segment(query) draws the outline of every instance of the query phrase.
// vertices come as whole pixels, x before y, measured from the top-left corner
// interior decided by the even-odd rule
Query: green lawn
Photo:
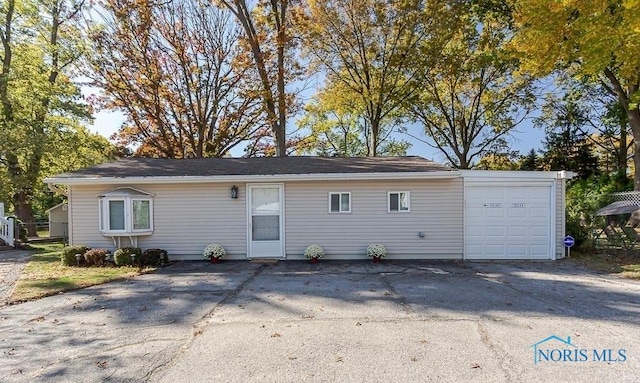
[[[635,279],[640,280],[640,252],[636,251],[628,254],[622,251],[616,250],[598,250],[589,252],[572,252],[571,257],[569,261],[582,265],[594,270],[617,275],[624,278]]]
[[[136,267],[74,267],[62,266],[60,259],[60,251],[64,246],[59,243],[50,243],[46,244],[30,245],[35,252],[27,265],[10,298],[10,302],[17,302],[34,299],[57,294],[61,292],[90,286],[130,277],[155,270],[154,268],[146,268],[141,270]]]

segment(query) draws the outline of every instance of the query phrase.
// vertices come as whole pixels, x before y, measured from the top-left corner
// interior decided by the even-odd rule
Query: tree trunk
[[[370,139],[371,141],[368,156],[373,157],[377,157],[378,153],[378,144],[379,136],[380,122],[378,119],[374,118],[371,122],[371,132]]]
[[[272,87],[274,81],[269,75],[265,61],[265,55],[262,51],[260,36],[256,29],[246,0],[233,0],[233,6],[230,1],[220,0],[222,4],[233,13],[244,29],[247,40],[250,46],[255,65],[262,84],[264,105],[275,142],[276,156],[286,156],[286,143],[285,139],[286,121],[285,67],[284,62],[285,58],[286,28],[286,17],[288,1],[271,1],[271,16],[277,24],[276,39],[277,73],[275,83],[278,93],[274,98]]]
[[[287,155],[286,150],[285,135],[284,130],[279,123],[273,123],[272,128],[275,144],[275,148],[276,156],[282,157]]]
[[[33,193],[30,189],[26,190],[21,190],[14,194],[13,199],[15,206],[15,212],[18,219],[24,223],[27,230],[27,237],[36,237],[37,233],[35,219],[31,202]]]
[[[640,87],[640,83],[629,84],[626,89],[613,71],[605,67],[604,74],[610,82],[611,84],[610,92],[617,97],[619,103],[627,114],[629,124],[634,140],[634,152],[633,156],[634,166],[634,191],[640,191],[640,108],[636,105],[632,105],[629,98],[638,91]]]
[[[38,181],[28,174],[25,174],[18,161],[18,159],[14,154],[9,154],[6,161],[7,165],[7,171],[11,179],[15,180],[14,185],[18,190],[12,196],[12,203],[14,207],[15,216],[21,221],[27,225],[28,236],[37,236],[35,224],[35,219],[32,206],[33,192],[32,185]]]
[[[286,100],[285,77],[285,46],[287,37],[286,20],[288,1],[281,0],[280,7],[275,6],[276,2],[272,2],[272,8],[274,15],[279,15],[276,19],[278,28],[277,35],[277,85],[278,117],[278,127],[274,129],[276,141],[276,156],[282,157],[287,155],[286,150]]]
[[[627,113],[629,118],[629,125],[633,133],[634,139],[634,151],[633,155],[634,169],[634,191],[640,191],[640,109],[636,107],[632,109],[627,109]]]
[[[616,161],[616,172],[623,177],[626,177],[627,167],[627,147],[628,143],[627,124],[627,120],[621,117],[620,118],[620,136],[618,153]]]

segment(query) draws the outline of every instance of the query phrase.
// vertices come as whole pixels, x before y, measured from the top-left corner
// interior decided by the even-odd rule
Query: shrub
[[[213,258],[220,258],[225,257],[226,253],[222,245],[218,244],[211,244],[207,246],[206,246],[204,250],[203,251],[203,257],[208,259]]]
[[[68,246],[62,249],[61,254],[61,261],[64,266],[76,266],[76,259],[75,255],[78,254],[84,255],[84,253],[88,251],[88,247],[84,245],[78,245],[74,246]],[[84,258],[81,257],[80,262],[84,264]]]
[[[567,185],[566,194],[566,233],[573,236],[576,241],[576,247],[589,247],[595,245],[595,239],[594,234],[607,225],[604,217],[596,216],[596,211],[613,201],[612,197],[612,193],[630,190],[633,190],[633,183],[631,179],[605,176],[591,177],[585,180],[573,180]],[[616,216],[615,219],[620,219],[620,223],[624,226],[629,216]]]
[[[375,258],[381,258],[386,257],[387,253],[387,251],[384,245],[378,244],[372,244],[367,247],[367,256]]]
[[[318,259],[324,257],[325,253],[322,247],[318,245],[312,244],[305,249],[304,254],[307,259],[311,259],[314,258]]]
[[[168,253],[166,250],[153,248],[154,249],[149,249],[145,250],[142,254],[141,261],[141,265],[150,265],[152,266],[161,264],[163,260],[168,263]]]
[[[135,255],[137,261],[141,259],[142,252],[140,248],[127,247],[125,248],[121,248],[117,249],[114,253],[114,259],[117,266],[132,265],[133,263],[132,255]]]
[[[109,254],[109,250],[105,249],[90,249],[84,253],[84,257],[85,263],[89,266],[93,265],[100,266],[104,265],[107,254]]]

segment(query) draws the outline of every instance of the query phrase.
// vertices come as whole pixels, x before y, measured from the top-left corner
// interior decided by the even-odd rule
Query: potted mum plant
[[[211,244],[207,246],[206,246],[204,250],[203,251],[203,257],[209,259],[211,263],[218,263],[220,259],[226,255],[226,253],[222,245],[218,244]]]
[[[384,245],[378,244],[372,244],[367,247],[367,256],[371,257],[374,263],[379,263],[383,257],[386,257],[387,253],[387,251]]]
[[[312,244],[305,249],[304,254],[307,259],[312,263],[318,263],[320,258],[324,257],[325,253],[322,247],[318,245]]]

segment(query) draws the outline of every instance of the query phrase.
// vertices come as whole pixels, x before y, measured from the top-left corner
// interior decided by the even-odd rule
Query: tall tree
[[[397,139],[395,134],[400,129],[394,123],[401,119],[395,113],[382,120],[379,127],[377,140],[371,140],[372,129],[366,116],[366,109],[360,99],[348,88],[342,83],[327,83],[324,88],[318,91],[312,100],[305,107],[305,113],[297,122],[299,126],[307,130],[308,134],[305,140],[300,143],[298,152],[304,154],[350,156],[367,156],[371,151],[381,156],[391,156],[406,155],[406,151],[410,146],[409,142]],[[377,146],[371,149],[372,144]]]
[[[517,168],[519,170],[533,171],[539,169],[539,165],[540,159],[535,149],[531,149],[526,155],[520,157]]]
[[[183,157],[218,157],[226,155],[230,149],[247,140],[258,141],[263,133],[263,116],[258,97],[247,68],[237,64],[242,53],[237,41],[241,34],[231,14],[212,5],[193,0],[179,0],[158,3],[149,1],[105,0],[102,4],[101,19],[93,36],[95,52],[90,59],[96,84],[105,91],[107,107],[124,111],[127,121],[116,136],[122,144],[136,146],[138,156]]]
[[[304,38],[305,49],[325,71],[329,82],[343,84],[363,106],[363,114],[368,130],[368,156],[378,156],[379,141],[384,135],[383,123],[397,113],[401,105],[411,99],[419,88],[418,79],[425,63],[424,57],[433,58],[446,39],[448,19],[454,17],[447,2],[426,0],[395,1],[377,0],[310,0],[304,17],[300,23]]]
[[[294,55],[296,44],[292,31],[292,22],[298,10],[297,0],[258,0],[253,7],[247,0],[213,0],[232,12],[243,28],[244,33],[241,37],[249,52],[250,59],[244,62],[252,61],[252,67],[257,73],[258,80],[261,85],[260,93],[264,110],[274,138],[276,156],[287,156],[286,130],[287,117],[290,113],[293,102],[293,94],[287,91],[287,85],[295,80],[299,75],[299,69]]]
[[[50,0],[45,1],[27,0],[9,0],[0,4],[0,16],[3,21],[0,33],[2,70],[0,74],[0,101],[2,105],[0,117],[0,165],[4,170],[0,172],[8,186],[3,188],[11,194],[11,203],[18,218],[27,223],[34,223],[33,201],[35,190],[39,187],[48,162],[60,155],[61,142],[66,137],[72,136],[73,150],[86,141],[77,138],[86,133],[81,124],[89,118],[89,110],[82,101],[78,86],[72,82],[70,77],[71,69],[83,52],[83,40],[78,28],[78,21],[84,1]],[[35,235],[35,225],[28,225],[29,235]]]
[[[562,125],[570,125],[582,139],[588,141],[593,148],[594,152],[601,160],[602,171],[608,172],[616,172],[625,177],[628,167],[629,151],[634,143],[628,133],[629,129],[626,115],[620,106],[616,98],[612,96],[599,84],[585,81],[578,81],[560,73],[556,78],[556,88],[545,96],[541,114],[536,120],[537,125],[548,130],[555,130]]]
[[[517,31],[514,47],[522,53],[524,68],[538,75],[543,75],[551,73],[558,68],[571,68],[571,73],[600,82],[605,89],[618,100],[619,104],[625,112],[634,138],[635,189],[640,191],[640,118],[640,110],[638,100],[640,96],[640,44],[637,43],[640,38],[640,2],[603,0],[558,2],[554,0],[531,1],[517,0],[515,8],[515,23]]]
[[[518,169],[518,163],[516,162],[517,156],[517,152],[508,152],[506,153],[491,153],[487,154],[480,159],[475,167],[476,169],[483,170],[514,170]]]
[[[534,98],[531,78],[517,75],[518,62],[508,54],[506,46],[511,36],[509,28],[510,10],[494,9],[471,2],[460,5],[459,21],[454,34],[442,51],[438,63],[428,66],[422,79],[423,85],[417,101],[410,104],[409,109],[414,118],[423,125],[428,139],[427,144],[439,150],[453,167],[464,169],[472,168],[478,159],[489,154],[499,154],[508,144],[508,137],[515,127],[523,121],[533,107]]]
[[[594,153],[594,145],[578,127],[581,126],[580,114],[569,112],[558,116],[552,121],[552,125],[547,126],[547,132],[541,159],[539,161],[539,167],[543,170],[562,170],[569,169],[577,172],[580,179],[586,179],[599,173],[598,164],[598,160]]]

